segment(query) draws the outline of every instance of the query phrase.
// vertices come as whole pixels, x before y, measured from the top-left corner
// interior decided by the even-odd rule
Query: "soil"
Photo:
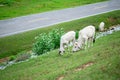
[[[5,58],[0,59],[0,63],[6,62],[9,61],[9,57],[5,57]]]
[[[89,62],[85,64],[84,64],[81,66],[75,69],[75,71],[80,71],[92,65],[93,65],[94,62]]]
[[[56,79],[57,80],[63,80],[64,76],[61,76]]]

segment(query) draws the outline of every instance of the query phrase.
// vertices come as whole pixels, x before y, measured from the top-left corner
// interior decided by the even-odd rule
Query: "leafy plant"
[[[15,60],[16,56],[13,55],[9,57],[9,61],[11,61]]]
[[[60,45],[60,38],[64,33],[63,28],[59,28],[61,29],[54,29],[48,34],[50,35],[52,39],[52,43],[54,43],[54,49],[58,48]]]
[[[34,52],[39,55],[47,52],[54,49],[59,47],[60,45],[60,38],[61,36],[64,32],[62,28],[60,29],[54,29],[50,32],[48,34],[44,33],[41,34],[36,37],[35,36],[36,41],[33,45],[33,52]]]

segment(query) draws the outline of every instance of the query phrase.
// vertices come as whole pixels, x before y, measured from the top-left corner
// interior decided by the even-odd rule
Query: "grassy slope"
[[[4,70],[1,70],[0,72],[0,76],[1,80],[55,80],[60,76],[64,76],[63,80],[102,80],[119,80],[120,78],[120,39],[120,31],[118,32],[116,32],[108,36],[102,37],[96,40],[96,42],[93,47],[92,47],[85,51],[84,50],[71,54],[67,53],[62,56],[58,55],[58,50],[55,50],[48,53],[50,54],[46,54],[34,59],[30,59],[29,61],[18,64],[17,64],[10,66]],[[90,61],[94,62],[94,64],[80,71],[75,71],[76,68]]]
[[[120,10],[117,11],[115,11],[99,15],[93,16],[87,18],[76,20],[69,22],[64,23],[55,25],[48,27],[35,30],[26,32],[19,34],[15,35],[2,38],[0,38],[0,58],[1,58],[15,54],[24,50],[31,50],[33,42],[34,42],[34,37],[39,34],[43,32],[47,32],[54,28],[64,28],[65,31],[74,30],[76,31],[79,30],[84,27],[89,25],[94,24],[96,27],[97,29],[99,24],[102,20],[103,21],[106,23],[105,27],[108,27],[112,25],[119,24],[120,24]]]
[[[93,3],[104,1],[107,1],[105,0],[11,0],[13,1],[8,0],[6,0],[11,2],[9,2],[11,6],[0,6],[0,19],[4,19],[20,16],[30,14],[42,12],[53,10],[66,8],[71,7],[83,5]],[[0,1],[4,1],[5,0],[0,0]]]

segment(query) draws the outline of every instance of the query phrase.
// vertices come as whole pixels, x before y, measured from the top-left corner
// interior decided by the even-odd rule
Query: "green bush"
[[[46,53],[47,51],[51,51],[49,50],[54,48],[54,44],[52,44],[51,36],[49,36],[45,33],[43,33],[41,34],[40,35],[36,37],[36,44],[35,42],[33,51],[39,55],[40,54]]]
[[[54,29],[50,32],[48,34],[44,33],[41,34],[36,37],[35,36],[36,41],[33,45],[33,52],[34,52],[39,55],[47,52],[54,49],[58,48],[60,45],[60,38],[64,32],[62,28],[60,29]]]
[[[54,49],[58,48],[60,45],[60,39],[61,37],[64,33],[63,28],[59,29],[54,29],[48,34],[50,35],[52,39],[52,43],[54,44]]]
[[[13,55],[9,57],[9,61],[11,61],[15,60],[16,56]]]

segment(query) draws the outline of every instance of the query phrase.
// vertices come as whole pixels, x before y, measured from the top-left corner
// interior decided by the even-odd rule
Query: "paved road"
[[[49,26],[51,25],[60,23],[69,21],[82,18],[90,16],[99,14],[115,10],[120,10],[120,0],[109,0],[111,1],[97,3],[93,4],[86,5],[84,6],[71,8],[60,10],[51,11],[38,14],[36,14],[25,16],[14,18],[6,20],[0,20],[0,37],[2,37],[14,34],[20,33],[26,31],[35,29],[44,27]]]

